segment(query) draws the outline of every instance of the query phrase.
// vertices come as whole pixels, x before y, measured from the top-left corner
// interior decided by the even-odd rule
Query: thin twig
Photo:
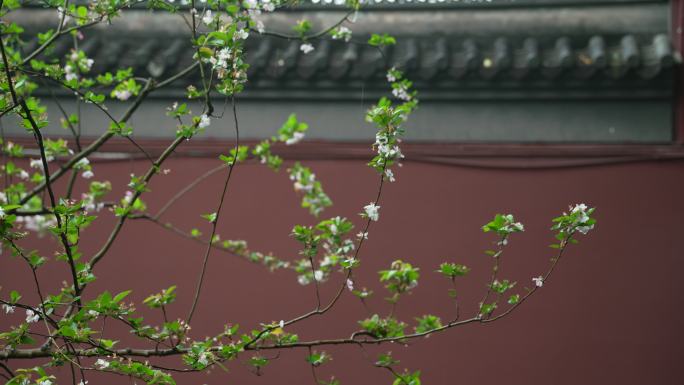
[[[231,95],[231,101],[235,128],[236,138],[234,146],[234,156],[231,163],[229,165],[228,173],[225,180],[223,188],[215,214],[214,220],[212,222],[212,228],[208,246],[205,251],[201,270],[191,308],[187,318],[187,322],[190,323],[194,314],[201,292],[209,256],[212,249],[211,244],[213,241],[216,231],[217,225],[229,183],[238,158],[238,151],[240,139],[239,125],[235,97]]]

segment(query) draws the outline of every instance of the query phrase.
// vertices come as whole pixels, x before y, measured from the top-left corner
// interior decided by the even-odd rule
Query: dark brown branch
[[[399,342],[420,338],[456,327],[474,323],[485,324],[496,321],[510,314],[537,291],[537,287],[531,289],[519,302],[513,305],[506,311],[489,319],[483,319],[475,317],[460,321],[453,321],[432,330],[395,337],[372,339],[356,339],[357,333],[353,334],[350,338],[340,339],[326,339],[300,342],[281,345],[265,345],[255,346],[251,343],[246,343],[243,350],[264,350],[300,348],[306,348],[331,345],[378,345],[386,343]],[[188,348],[152,349],[134,349],[128,348],[115,350],[116,355],[123,356],[160,357],[184,354],[188,352]],[[19,349],[12,351],[0,351],[0,359],[27,359],[45,357],[49,357],[52,352],[46,349],[35,348],[31,349]],[[550,277],[561,258],[571,238],[569,235],[561,244],[558,254],[552,261],[550,268],[544,276],[544,282]],[[79,349],[72,354],[81,357],[93,357],[101,355],[94,349]]]
[[[150,82],[149,87],[143,89],[136,100],[128,109],[118,121],[120,123],[124,123],[128,121],[149,93],[169,85],[192,72],[196,68],[197,64],[196,62],[180,72],[161,82],[156,84]],[[73,167],[77,162],[98,150],[103,145],[114,136],[114,132],[108,131],[104,133],[81,152],[73,156],[71,159],[52,175],[53,181],[58,179]],[[19,203],[22,205],[26,203],[34,196],[44,190],[46,186],[44,182],[36,186],[21,199]]]
[[[9,88],[14,104],[20,105],[33,130],[34,135],[38,144],[42,163],[45,180],[44,182],[48,192],[52,209],[56,208],[57,204],[54,192],[51,185],[50,173],[41,132],[32,115],[31,111],[25,101],[19,101],[15,90],[5,49],[4,44],[0,38],[0,50]],[[69,264],[73,282],[75,295],[76,297],[80,297],[80,291],[75,264],[72,253],[71,247],[66,236],[65,231],[62,227],[62,221],[61,216],[56,214],[55,216],[60,233],[59,237],[63,245]],[[80,307],[80,298],[77,298],[77,302]],[[0,2],[1,9],[3,2]]]
[[[161,165],[186,138],[178,137],[173,141],[148,170],[143,179],[143,183],[147,184],[158,171]],[[110,248],[117,237],[128,216],[126,215],[122,215],[117,222],[108,239],[99,251],[92,257],[90,263],[92,269],[104,256]],[[133,195],[130,202],[131,205],[139,198],[143,191],[136,191]]]

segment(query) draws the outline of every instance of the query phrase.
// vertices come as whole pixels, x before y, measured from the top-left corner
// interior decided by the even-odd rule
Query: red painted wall
[[[684,334],[681,327],[684,260],[682,250],[682,214],[684,210],[684,160],[539,170],[500,170],[408,163],[396,172],[399,181],[386,187],[381,202],[381,219],[371,227],[369,241],[364,247],[356,285],[372,287],[376,294],[369,302],[371,310],[389,312],[376,272],[398,257],[421,267],[421,284],[399,304],[397,316],[409,323],[416,316],[430,312],[448,320],[454,313],[447,294],[449,283],[433,272],[442,260],[463,263],[473,267],[471,275],[460,282],[463,318],[474,313],[490,271],[491,258],[482,253],[494,239],[478,229],[497,212],[511,212],[526,225],[526,232],[513,238],[504,256],[501,277],[518,280],[520,289],[547,268],[551,251],[550,219],[573,203],[585,202],[597,208],[598,228],[569,250],[549,282],[510,317],[486,326],[472,325],[410,343],[410,347],[395,345],[367,348],[367,353],[355,346],[327,348],[335,360],[317,371],[321,379],[334,375],[344,384],[390,384],[391,374],[371,366],[378,352],[393,351],[403,367],[423,370],[424,384],[601,384],[681,384],[681,358],[684,354]],[[291,272],[268,273],[261,267],[214,251],[193,327],[194,336],[200,338],[222,329],[224,323],[238,323],[249,329],[258,323],[291,318],[315,307],[314,288],[300,286]],[[94,272],[100,279],[87,290],[90,297],[106,288],[115,290],[133,289],[132,299],[139,303],[147,295],[174,284],[178,285],[178,301],[169,308],[171,317],[186,317],[204,247],[147,222],[133,221],[125,226],[121,238]],[[293,225],[314,222],[301,207],[286,175],[251,164],[237,167],[219,227],[222,238],[247,239],[253,248],[289,259],[297,258],[297,243],[288,236]],[[308,161],[335,203],[323,216],[345,215],[361,225],[357,212],[375,196],[376,175],[360,161]],[[228,365],[230,373],[178,375],[178,384],[314,384],[305,360],[306,350],[285,351],[257,378],[244,363],[247,355]],[[337,308],[321,318],[308,320],[292,328],[302,340],[348,336],[368,313],[357,299],[345,293]],[[169,160],[170,175],[156,177],[145,200],[153,212],[195,176],[218,164],[218,160],[178,158]],[[213,211],[222,182],[222,174],[209,179],[175,206],[165,218],[188,230],[195,226],[208,233],[209,227],[199,215]],[[31,299],[29,269],[6,252],[0,258],[0,285],[6,290],[19,287]],[[126,185],[129,172],[141,173],[147,165],[144,161],[96,164],[96,178],[109,179],[116,185]],[[107,219],[89,229],[81,249],[90,256],[105,239],[113,221]],[[67,276],[66,265],[52,261],[38,273],[54,291]],[[45,238],[24,243],[42,250],[55,250],[56,242]],[[91,378],[90,385],[130,382],[116,377]],[[328,299],[339,285],[339,279],[323,285],[323,298]],[[23,316],[0,316],[0,325],[17,324]],[[161,315],[143,310],[150,321],[160,321]],[[164,359],[165,364],[176,367],[176,359]]]

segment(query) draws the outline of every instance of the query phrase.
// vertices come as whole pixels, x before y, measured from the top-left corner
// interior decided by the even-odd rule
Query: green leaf
[[[306,361],[311,365],[315,367],[317,367],[333,359],[332,358],[332,357],[324,351],[322,352],[313,351],[310,355],[307,356]]]
[[[392,45],[396,44],[396,39],[388,34],[385,33],[381,35],[377,34],[372,34],[368,41],[369,44],[373,46],[378,46],[380,47]]]
[[[217,213],[211,213],[209,214],[203,214],[201,217],[205,219],[211,223],[213,223],[216,221],[217,217]]]
[[[415,333],[422,333],[437,329],[443,326],[439,317],[432,315],[425,315],[422,317],[416,318],[418,324],[415,328]]]
[[[519,294],[515,294],[510,296],[507,302],[512,305],[518,304],[520,300],[520,296]]]
[[[311,22],[309,20],[303,19],[304,20],[299,20],[295,26],[293,28],[294,31],[298,33],[300,37],[304,37],[304,36],[307,32],[311,30],[312,26]]]
[[[77,9],[77,16],[81,18],[87,18],[88,13],[88,9],[86,7],[82,6],[78,6]]]
[[[115,303],[117,303],[121,301],[129,295],[132,291],[133,290],[127,290],[118,294],[114,297],[112,301]]]
[[[453,279],[458,276],[463,276],[467,274],[471,269],[464,265],[452,263],[440,263],[440,269],[436,271],[439,272],[448,277]]]
[[[16,304],[22,297],[18,291],[14,290],[13,289],[10,293],[10,304]]]
[[[375,365],[381,367],[390,367],[399,363],[400,363],[400,361],[393,358],[391,352],[387,352],[389,353],[379,355],[378,359],[376,360]]]

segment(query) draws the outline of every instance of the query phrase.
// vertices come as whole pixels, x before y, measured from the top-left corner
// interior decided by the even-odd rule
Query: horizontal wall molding
[[[470,167],[517,169],[580,167],[632,162],[684,160],[684,145],[672,145],[668,144],[654,145],[621,144],[617,145],[589,144],[555,144],[473,143],[469,144],[457,143],[402,143],[402,151],[406,157],[404,161]],[[305,160],[345,161],[369,161],[374,153],[369,143],[317,141],[306,141],[293,146],[277,145],[273,147],[273,152],[283,157],[286,161]],[[190,158],[216,158],[218,163],[218,156],[229,152],[236,143],[226,140],[212,140],[192,139],[180,145],[172,156]],[[147,159],[144,155],[128,141],[122,138],[113,138],[89,158],[92,162],[109,162],[128,161],[132,159]],[[137,143],[151,156],[157,156],[163,152],[170,142],[166,140],[152,139],[135,139]],[[36,145],[31,138],[23,136],[7,139],[25,147],[28,155],[38,156]],[[92,138],[85,138],[81,141],[84,146],[92,142]],[[240,144],[255,145],[257,141],[245,141]]]

